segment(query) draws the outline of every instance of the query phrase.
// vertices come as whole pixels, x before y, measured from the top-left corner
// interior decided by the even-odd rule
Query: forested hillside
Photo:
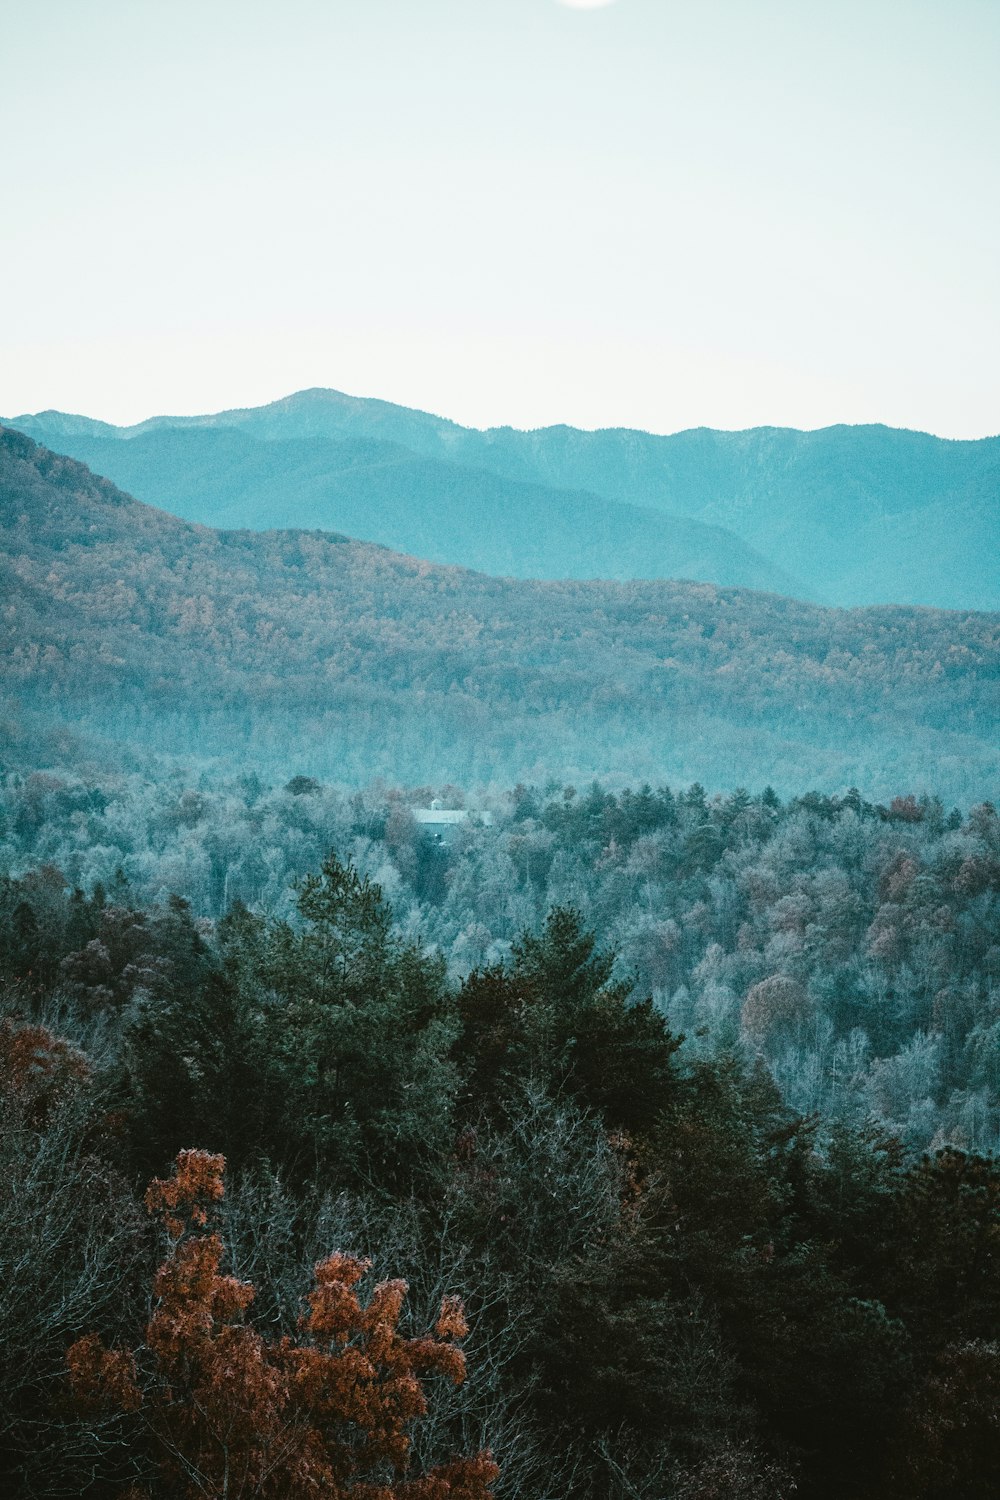
[[[1000,1500],[1000,420],[997,410],[1000,1],[828,5],[650,0],[202,0],[191,3],[0,3],[0,134],[6,147],[0,430],[0,1500]],[[333,378],[499,427],[305,385]]]
[[[9,430],[0,433],[4,661],[9,717],[59,724],[145,752],[196,753],[287,775],[300,771],[347,782],[452,780],[462,784],[602,775],[648,780],[835,791],[855,785],[872,798],[927,790],[963,802],[994,792],[1000,761],[996,738],[1000,618],[914,609],[830,611],[773,596],[685,583],[514,582],[432,565],[330,534],[223,532],[192,526],[135,502],[79,465]]]
[[[51,441],[136,497],[188,520],[217,527],[244,529],[318,529],[341,532],[438,562],[523,578],[680,578],[799,594],[795,581],[722,527],[574,491],[509,478],[484,470],[414,453],[398,445],[370,439],[303,438],[265,442],[237,429],[165,429],[138,435],[127,442],[79,437]]]
[[[454,467],[449,485],[490,514],[484,483],[468,472],[479,470],[523,485],[546,486],[550,505],[561,504],[568,518],[572,496],[553,501],[551,491],[585,493],[666,513],[679,540],[679,518],[723,528],[792,582],[776,586],[838,605],[901,603],[992,610],[1000,606],[996,563],[1000,540],[1000,437],[961,442],[877,426],[833,427],[809,433],[770,427],[730,433],[705,428],[663,436],[628,430],[585,431],[563,426],[524,433],[507,427],[483,432],[388,403],[311,389],[261,408],[219,413],[210,417],[157,417],[128,429],[54,412],[16,418],[12,424],[51,447],[91,461],[143,499],[171,510],[179,499],[187,508],[181,514],[212,524],[218,514],[219,494],[246,511],[226,516],[226,524],[256,524],[263,504],[272,525],[297,505],[316,515],[317,497],[327,491],[316,467],[317,443],[391,444],[415,457]],[[250,470],[238,481],[205,469],[206,442],[182,437],[193,429],[237,429],[250,439],[270,443],[306,444],[284,475],[256,448]],[[523,548],[528,570],[520,566],[502,569],[539,576],[571,576],[582,563],[579,542],[568,544],[565,565],[545,574],[553,564],[528,537],[518,535],[515,506],[505,543],[515,561]],[[659,576],[657,552],[645,556],[610,549],[600,576]],[[329,491],[345,503],[353,485],[355,496],[382,492],[386,478],[377,471],[351,476],[350,485],[331,458]],[[700,547],[702,566],[747,567],[730,546],[722,561]],[[760,587],[759,576],[716,571],[699,576]],[[454,551],[446,560],[493,567]],[[699,548],[687,548],[687,567],[699,561]],[[414,476],[412,495],[428,493]],[[140,441],[130,453],[119,443]]]
[[[999,617],[911,608],[836,610],[709,584],[514,581],[431,564],[326,531],[214,531],[152,509],[18,432],[0,429],[3,702],[0,810],[0,1485],[25,1499],[338,1494],[374,1500],[994,1500],[1000,1384],[1000,826],[995,807]],[[445,846],[414,815],[434,800],[469,813]]]
[[[506,959],[521,932],[538,933],[551,907],[572,907],[617,950],[616,974],[640,995],[650,995],[692,1058],[737,1049],[750,1061],[760,1053],[787,1101],[803,1114],[861,1124],[873,1120],[915,1151],[945,1140],[986,1151],[1000,1151],[1000,822],[990,803],[964,813],[932,799],[899,798],[877,807],[853,792],[841,800],[805,795],[783,805],[773,793],[708,798],[698,785],[685,791],[517,790],[489,800],[487,825],[473,810],[450,851],[430,840],[410,809],[438,793],[451,803],[467,801],[458,788],[342,793],[300,775],[283,788],[268,788],[249,776],[222,787],[123,775],[88,778],[68,769],[6,776],[0,795],[0,871],[26,883],[6,890],[0,918],[10,933],[19,900],[37,906],[34,933],[43,934],[64,886],[113,891],[148,908],[178,894],[198,917],[219,920],[237,903],[284,919],[294,912],[293,887],[333,849],[390,893],[399,925],[440,952],[454,978]],[[99,988],[117,938],[100,937],[106,953],[72,960]],[[41,960],[26,929],[21,961],[33,970]]]
[[[48,775],[7,780],[3,854],[21,873],[0,883],[0,1342],[0,1479],[24,1495],[180,1495],[193,1468],[203,1494],[297,1496],[335,1472],[345,1496],[456,1500],[992,1500],[998,1460],[1000,1176],[996,1146],[998,819],[991,806],[951,815],[935,803],[732,796],[515,791],[492,830],[469,823],[451,856],[421,842],[401,795],[343,798],[300,777],[284,789],[93,783]]]

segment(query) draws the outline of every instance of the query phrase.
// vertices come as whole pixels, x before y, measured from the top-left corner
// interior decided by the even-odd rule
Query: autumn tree
[[[445,1296],[432,1333],[408,1338],[399,1329],[407,1285],[398,1280],[380,1282],[364,1303],[357,1291],[370,1263],[338,1252],[319,1262],[296,1337],[267,1338],[245,1319],[254,1297],[253,1285],[221,1272],[224,1244],[208,1221],[223,1196],[223,1157],[191,1149],[179,1154],[171,1177],[152,1181],[145,1197],[148,1210],[161,1222],[170,1246],[153,1282],[153,1309],[142,1344],[134,1349],[108,1348],[96,1333],[77,1340],[66,1355],[74,1398],[83,1408],[116,1410],[133,1418],[137,1495],[289,1500],[321,1494],[341,1500],[487,1500],[498,1469],[487,1452],[412,1475],[410,1425],[427,1412],[426,1380],[437,1375],[459,1385],[465,1376],[465,1358],[458,1344],[468,1330],[459,1299]]]
[[[811,1015],[811,1003],[803,986],[794,979],[782,974],[775,974],[754,985],[749,989],[742,1008],[741,1019],[744,1033],[750,1041],[759,1045],[773,1047],[800,1036]]]

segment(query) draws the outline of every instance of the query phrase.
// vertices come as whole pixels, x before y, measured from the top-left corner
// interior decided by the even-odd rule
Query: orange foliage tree
[[[145,1197],[148,1210],[160,1218],[171,1245],[154,1281],[154,1307],[143,1346],[136,1350],[107,1349],[95,1333],[76,1341],[66,1354],[74,1396],[82,1406],[136,1414],[148,1437],[149,1487],[131,1493],[292,1500],[310,1495],[348,1500],[487,1500],[498,1470],[487,1451],[411,1478],[409,1425],[428,1410],[421,1378],[438,1374],[458,1385],[465,1376],[465,1358],[457,1343],[468,1331],[459,1299],[444,1298],[433,1333],[411,1339],[400,1334],[399,1323],[407,1288],[401,1280],[381,1282],[364,1305],[356,1290],[370,1263],[339,1252],[318,1263],[298,1338],[266,1339],[243,1319],[255,1293],[252,1285],[219,1272],[225,1248],[218,1233],[207,1232],[211,1210],[223,1196],[224,1157],[195,1150],[181,1151],[170,1179],[152,1181]]]
[[[66,1102],[90,1077],[91,1067],[85,1055],[44,1026],[7,1018],[0,1022],[0,1095],[7,1111],[18,1112],[33,1123],[41,1124],[60,1103]]]

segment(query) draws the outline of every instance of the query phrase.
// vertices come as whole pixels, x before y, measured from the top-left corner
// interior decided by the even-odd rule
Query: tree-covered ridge
[[[997,616],[905,609],[828,611],[775,596],[683,583],[515,582],[444,568],[323,533],[228,533],[193,527],[136,503],[79,466],[8,430],[0,435],[4,662],[8,690],[37,712],[141,747],[249,757],[287,774],[297,768],[361,782],[380,772],[408,780],[511,781],[557,766],[574,777],[601,773],[733,785],[752,767],[782,790],[808,782],[829,791],[860,784],[869,795],[888,796],[902,784],[924,789],[929,764],[942,795],[969,800],[996,785]]]
[[[807,1119],[783,1105],[764,1058],[687,1056],[656,1007],[614,975],[613,957],[571,908],[557,907],[500,953],[450,982],[438,957],[398,929],[376,883],[333,854],[300,883],[286,917],[233,907],[219,923],[198,922],[178,897],[145,911],[124,890],[69,891],[51,869],[21,880],[3,959],[0,1287],[2,1471],[15,1494],[88,1494],[212,1495],[268,1494],[261,1465],[305,1455],[282,1478],[289,1500],[314,1493],[315,1463],[343,1465],[331,1494],[393,1495],[432,1500],[473,1500],[494,1473],[488,1459],[454,1460],[491,1448],[501,1468],[495,1494],[519,1499],[786,1500],[989,1497],[998,1456],[994,1404],[1000,1380],[1000,1303],[994,1266],[1000,1237],[1000,1181],[995,1158],[947,1145],[919,1158],[873,1124]],[[599,799],[568,816],[642,823],[667,798]],[[460,1370],[452,1341],[466,1332],[464,1384],[421,1393],[407,1371]],[[411,1286],[412,1322],[404,1322],[401,1282],[360,1289],[365,1257]],[[153,1183],[145,1204],[163,1218],[173,1250],[152,1237],[138,1195],[177,1156],[177,1173]],[[339,1326],[358,1336],[349,1359],[323,1341]],[[908,803],[883,820],[912,829],[921,823]],[[368,1464],[384,1463],[383,1491],[366,1489]],[[141,1345],[145,1287],[160,1266]],[[221,1200],[219,1151],[227,1155],[231,1185]],[[301,785],[293,795],[303,807],[319,794]],[[415,1417],[412,1447],[396,1418]],[[310,1263],[318,1281],[303,1312]],[[327,1361],[332,1385],[310,1381]],[[536,819],[519,795],[520,824]],[[364,1394],[383,1381],[386,1403]]]
[[[229,429],[164,429],[127,440],[52,437],[53,446],[107,476],[128,493],[191,522],[232,529],[319,529],[344,533],[433,561],[522,578],[681,578],[790,593],[804,592],[794,580],[721,527],[578,491],[553,488],[414,453],[397,445],[372,440],[308,438],[269,442]]]
[[[439,980],[399,939],[417,934],[454,980],[507,961],[522,934],[538,935],[551,908],[572,908],[616,946],[615,982],[652,1001],[683,1043],[684,1058],[711,1058],[734,1050],[749,1064],[762,1057],[787,1103],[805,1115],[888,1130],[913,1151],[948,1142],[990,1152],[1000,1148],[1000,823],[990,803],[964,813],[906,795],[877,807],[853,793],[839,800],[810,795],[783,804],[772,794],[707,798],[702,789],[625,792],[520,789],[491,801],[489,826],[472,814],[449,851],[436,846],[412,816],[411,804],[431,801],[431,790],[345,794],[302,777],[273,790],[250,778],[221,787],[120,777],[89,781],[67,772],[8,776],[0,793],[0,867],[8,876],[0,902],[13,964],[36,971],[47,951],[68,984],[114,989],[119,1004],[131,993],[109,977],[124,953],[141,983],[144,929],[121,931],[117,895],[88,948],[71,919],[71,889],[120,891],[146,908],[180,894],[200,918],[218,922],[235,904],[282,922],[282,986],[298,997],[285,1016],[311,1025],[311,982],[293,976],[310,962],[310,940],[290,928],[293,882],[308,879],[331,847],[361,872],[360,903],[372,880],[392,895],[398,935],[383,937],[374,979],[354,965],[356,980],[389,1001],[404,952],[412,991],[421,972],[427,1025],[443,1024],[432,1000]],[[388,1072],[380,1085],[401,1130],[405,1100]],[[324,938],[328,963],[339,949]],[[389,1009],[384,1025],[402,1025]]]
[[[600,496],[729,530],[816,597],[835,604],[914,603],[943,607],[996,609],[1000,604],[994,560],[1000,543],[1000,437],[960,442],[878,426],[837,426],[812,432],[773,428],[728,432],[699,429],[663,436],[621,429],[588,432],[561,425],[527,433],[504,427],[479,432],[419,411],[317,388],[263,406],[198,417],[157,417],[127,429],[51,411],[17,419],[13,424],[56,449],[90,461],[94,454],[144,438],[167,444],[226,428],[263,443],[344,442],[393,444],[427,460],[477,469],[504,479]],[[145,499],[169,508],[170,474],[157,462],[155,441],[146,464],[138,451],[115,460],[164,490],[137,488]],[[197,520],[212,520],[209,510],[189,513]]]

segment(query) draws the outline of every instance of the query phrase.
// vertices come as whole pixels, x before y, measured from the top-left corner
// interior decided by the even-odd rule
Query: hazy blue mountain
[[[266,442],[312,439],[376,441],[401,445],[415,453],[525,483],[592,494],[725,528],[796,581],[798,591],[840,604],[895,602],[962,608],[1000,607],[1000,437],[962,443],[879,426],[834,427],[810,433],[770,427],[727,433],[704,428],[662,437],[624,429],[587,432],[563,426],[525,432],[502,428],[480,431],[386,402],[350,397],[334,391],[310,389],[263,407],[190,418],[160,417],[114,432],[123,439],[167,428],[235,428]],[[110,436],[105,425],[47,412],[12,424],[44,441],[74,452],[83,436]],[[151,489],[143,497],[167,504]]]
[[[415,784],[503,782],[594,777],[837,791],[853,785],[878,798],[929,788],[957,802],[998,795],[997,696],[1000,679],[1000,616],[909,608],[825,609],[767,593],[672,581],[593,582],[512,580],[432,564],[326,531],[227,531],[195,526],[135,501],[70,458],[49,452],[18,432],[0,429],[0,676],[6,697],[0,716],[101,736],[122,746],[259,767],[284,776],[298,770],[355,785],[381,775]]]
[[[108,437],[113,438],[129,435],[130,429],[117,427],[112,424],[80,415],[65,413],[54,410],[47,410],[36,414],[22,416],[9,424],[39,440],[43,434],[58,448],[58,438]]]
[[[214,526],[257,529],[294,528],[335,530],[427,559],[515,577],[677,577],[791,593],[796,583],[722,528],[576,492],[558,490],[419,455],[399,445],[370,438],[331,439],[306,437],[265,441],[238,429],[153,427],[127,440],[65,432],[51,441],[137,497],[184,519]]]

